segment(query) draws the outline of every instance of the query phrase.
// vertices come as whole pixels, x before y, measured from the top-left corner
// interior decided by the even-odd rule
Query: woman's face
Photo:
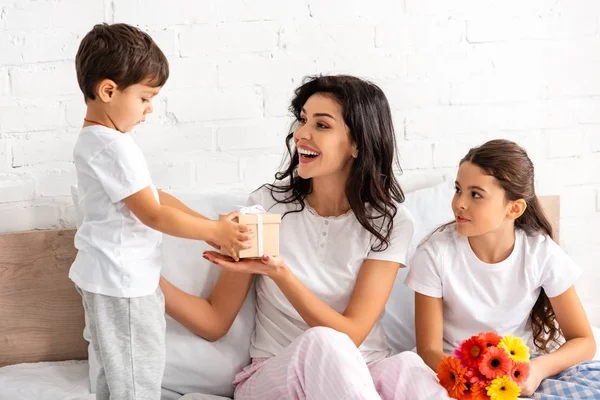
[[[351,138],[349,129],[344,121],[342,107],[331,95],[316,93],[307,100],[300,114],[300,118],[294,131],[294,142],[298,151],[299,159],[298,173],[301,178],[305,179],[344,174],[348,175],[353,161],[357,156],[357,149]]]

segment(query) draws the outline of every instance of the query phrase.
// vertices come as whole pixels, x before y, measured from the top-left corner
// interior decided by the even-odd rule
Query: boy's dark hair
[[[135,27],[123,23],[109,25],[105,23],[95,25],[91,31],[87,33],[81,42],[75,59],[78,83],[84,95],[85,101],[96,99],[95,89],[98,83],[105,79],[109,79],[115,82],[121,91],[132,85],[143,82],[153,87],[159,87],[165,84],[169,75],[169,67],[168,62],[164,54],[148,34]]]

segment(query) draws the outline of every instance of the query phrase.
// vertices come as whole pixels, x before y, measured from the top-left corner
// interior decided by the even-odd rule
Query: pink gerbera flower
[[[524,384],[527,380],[529,376],[530,372],[530,363],[518,363],[514,362],[513,367],[510,372],[512,380],[519,385]]]
[[[496,347],[489,347],[481,359],[481,363],[479,366],[479,370],[487,379],[494,379],[499,376],[503,376],[509,373],[513,369],[513,364],[508,354],[504,349]]]

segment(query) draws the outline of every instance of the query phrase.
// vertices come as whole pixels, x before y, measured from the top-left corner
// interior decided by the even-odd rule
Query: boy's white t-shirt
[[[280,254],[294,275],[313,293],[339,313],[343,313],[349,303],[360,268],[366,259],[382,260],[406,264],[407,251],[413,235],[414,225],[412,216],[404,206],[398,204],[398,211],[395,218],[389,246],[385,251],[375,252],[371,250],[375,238],[358,221],[352,211],[340,217],[321,217],[307,205],[303,211],[287,214],[282,220],[280,228]],[[250,357],[255,358],[275,356],[286,347],[309,327],[272,280],[259,275],[256,283],[257,297],[256,329],[251,342]],[[384,329],[380,318],[359,348],[366,362],[382,359],[390,354]],[[297,204],[281,204],[274,201],[268,188],[264,187],[250,195],[249,204],[261,204],[268,212],[284,214],[288,211],[299,209]]]
[[[421,294],[437,298],[443,298],[443,330],[444,352],[449,354],[464,340],[481,332],[493,331],[502,335],[510,334],[523,338],[530,348],[534,350],[531,327],[529,321],[530,313],[543,287],[549,299],[563,293],[572,286],[580,275],[580,269],[570,258],[547,234],[529,235],[517,228],[514,249],[508,259],[496,264],[483,263],[474,253],[467,238],[457,233],[453,225],[442,232],[438,232],[419,247],[410,262],[410,269],[405,282],[408,287]]]
[[[82,128],[73,152],[78,184],[78,199],[83,221],[75,236],[75,243],[78,253],[69,273],[70,279],[82,289],[89,292],[116,297],[137,297],[152,294],[156,289],[159,281],[162,258],[161,248],[162,234],[143,224],[126,206],[123,199],[149,186],[151,187],[158,203],[158,193],[152,184],[149,171],[141,150],[130,135],[102,126],[95,125]]]

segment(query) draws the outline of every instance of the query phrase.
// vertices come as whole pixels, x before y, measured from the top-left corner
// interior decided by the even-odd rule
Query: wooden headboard
[[[83,339],[84,315],[81,299],[68,277],[69,268],[77,253],[73,245],[74,229],[0,234],[0,366],[29,362],[87,359],[87,342]],[[541,197],[544,209],[554,227],[558,243],[560,204],[558,196]]]

